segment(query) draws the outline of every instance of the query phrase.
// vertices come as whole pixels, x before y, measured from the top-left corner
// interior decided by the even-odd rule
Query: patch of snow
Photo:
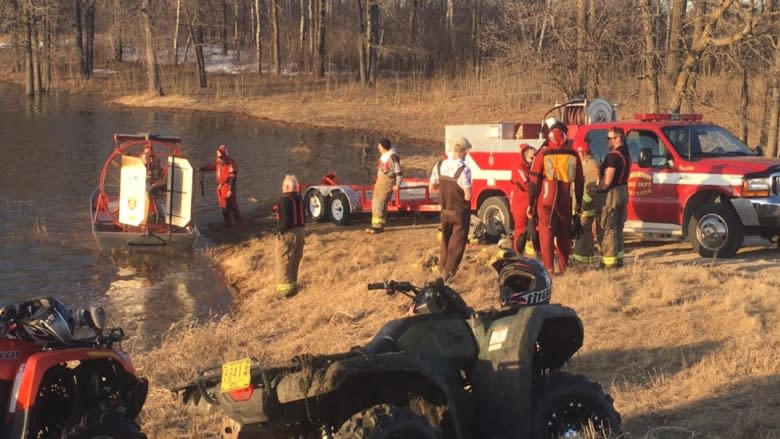
[[[111,75],[119,73],[115,70],[111,69],[97,68],[93,68],[93,73],[97,75]]]

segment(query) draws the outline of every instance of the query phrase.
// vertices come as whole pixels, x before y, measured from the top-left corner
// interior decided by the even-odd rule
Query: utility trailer
[[[373,184],[364,185],[354,184],[341,184],[335,174],[329,173],[316,185],[307,186],[303,191],[304,203],[307,215],[315,222],[324,222],[329,220],[338,225],[348,225],[357,213],[370,213],[373,195]],[[440,211],[439,199],[437,194],[431,194],[428,187],[428,180],[419,178],[405,178],[402,182],[400,187],[388,203],[388,212],[424,212],[435,213]]]

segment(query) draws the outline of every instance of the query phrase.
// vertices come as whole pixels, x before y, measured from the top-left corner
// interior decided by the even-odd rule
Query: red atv
[[[121,328],[113,328],[104,332],[105,314],[101,307],[69,310],[59,300],[49,297],[40,297],[17,303],[0,306],[0,406],[3,410],[0,439],[30,439],[34,438],[67,439],[85,438],[146,439],[135,420],[146,398],[148,386],[147,379],[137,377],[128,355],[113,346],[125,337]]]

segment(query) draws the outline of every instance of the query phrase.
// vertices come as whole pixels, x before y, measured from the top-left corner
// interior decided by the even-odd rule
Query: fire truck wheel
[[[699,207],[693,214],[688,225],[688,237],[692,244],[693,248],[701,257],[720,257],[727,258],[735,256],[742,244],[744,236],[742,226],[736,214],[730,206],[725,204],[710,204]]]
[[[312,189],[307,191],[304,198],[304,204],[307,215],[315,222],[323,222],[327,220],[328,202],[328,198],[323,195],[318,189]]]
[[[330,218],[333,223],[340,225],[348,225],[351,220],[351,209],[347,195],[342,192],[337,192],[332,195],[329,210]]]
[[[480,206],[478,212],[479,217],[486,227],[486,238],[491,241],[496,241],[500,238],[502,234],[508,234],[511,229],[511,216],[508,202],[505,196],[493,196],[484,200]]]

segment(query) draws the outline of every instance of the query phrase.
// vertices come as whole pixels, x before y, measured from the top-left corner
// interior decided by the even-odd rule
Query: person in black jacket
[[[282,194],[278,203],[275,207],[277,219],[277,232],[275,249],[276,281],[276,292],[286,297],[291,297],[297,293],[297,281],[299,268],[302,257],[305,238],[304,229],[304,206],[302,198],[299,192],[299,184],[295,175],[286,175],[282,184]]]

